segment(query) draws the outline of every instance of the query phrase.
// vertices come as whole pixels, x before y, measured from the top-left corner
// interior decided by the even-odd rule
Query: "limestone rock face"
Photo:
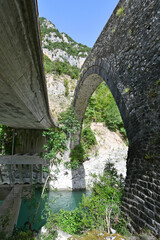
[[[70,151],[66,151],[63,157],[63,162],[59,166],[59,173],[55,176],[57,176],[57,180],[51,181],[50,185],[51,188],[57,188],[58,190],[62,190],[66,189],[70,190],[81,189],[90,189],[93,183],[94,178],[90,174],[103,174],[105,167],[107,163],[113,163],[117,170],[118,174],[122,174],[124,178],[126,175],[126,163],[127,153],[128,149],[118,134],[111,131],[100,123],[93,123],[91,126],[92,130],[94,130],[98,144],[91,152],[91,156],[88,161],[85,161],[77,170],[66,169],[65,162],[70,161],[69,158]],[[54,167],[51,169],[53,176],[58,167]]]
[[[79,68],[81,68],[90,50],[90,48],[82,44],[77,43],[70,37],[66,34],[64,33],[60,33],[53,23],[48,20],[44,18],[40,18],[41,37],[42,39],[42,46],[44,54],[48,56],[49,57],[51,61],[56,61],[56,60],[64,62],[65,61],[70,62],[68,63],[72,66],[76,66]]]
[[[48,93],[49,104],[52,115],[56,122],[57,122],[59,114],[67,109],[70,105],[73,99],[74,94],[74,90],[77,83],[77,80],[75,79],[71,79],[71,77],[67,75],[62,75],[58,76],[54,74],[47,74],[46,77]],[[66,94],[66,91],[65,82],[67,82],[68,94]]]
[[[76,66],[80,69],[82,66],[86,58],[87,57],[81,57],[73,56],[60,49],[55,49],[49,50],[45,47],[43,47],[43,50],[44,54],[48,56],[48,59],[49,57],[51,61],[55,61],[57,60],[63,62],[65,61],[63,60],[65,60],[70,63],[71,66]]]

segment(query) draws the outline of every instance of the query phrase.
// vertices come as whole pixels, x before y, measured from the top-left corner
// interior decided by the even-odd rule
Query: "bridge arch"
[[[87,69],[83,70],[75,91],[74,102],[73,104],[76,117],[82,125],[85,112],[91,96],[98,86],[104,81],[109,88],[115,100],[122,118],[129,142],[129,147],[127,161],[127,173],[125,190],[122,207],[125,214],[130,217],[130,221],[129,225],[132,232],[140,232],[143,228],[148,228],[159,237],[160,231],[160,220],[158,216],[160,209],[159,201],[160,199],[160,187],[159,189],[160,179],[159,151],[156,146],[159,140],[159,136],[154,134],[155,140],[151,144],[151,139],[147,137],[150,143],[146,142],[145,134],[146,126],[141,124],[141,119],[136,117],[136,97],[134,105],[134,95],[128,87],[128,85],[122,84],[118,76],[112,70],[108,63],[102,60],[101,60],[90,63]],[[81,136],[81,132],[77,134],[75,144],[79,144]],[[132,100],[132,108],[130,103]],[[158,150],[156,153],[154,148]],[[146,114],[145,111],[143,117]]]
[[[129,142],[129,146],[127,162],[127,174],[124,194],[122,207],[124,212],[130,219],[130,226],[131,230],[138,232],[145,228],[149,228],[154,234],[160,237],[160,140],[160,51],[159,45],[160,37],[160,30],[159,26],[160,16],[160,3],[155,0],[145,0],[141,1],[137,0],[120,0],[110,19],[107,23],[92,49],[82,68],[81,75],[75,91],[74,104],[75,114],[78,120],[82,123],[85,111],[89,100],[92,94],[99,84],[104,80],[107,84],[116,102],[123,120]],[[124,10],[123,14],[119,17],[117,13],[120,8]],[[77,140],[80,140],[80,132]]]
[[[118,82],[118,76],[114,75],[110,69],[109,65],[107,64],[102,60],[100,62],[98,61],[93,62],[91,66],[90,65],[86,72],[85,70],[82,74],[79,82],[77,86],[75,91],[74,106],[75,115],[79,122],[82,124],[86,109],[88,105],[89,100],[93,93],[97,88],[103,81],[106,83],[110,90],[114,98],[117,105],[124,124],[129,142],[130,142],[132,138],[131,133],[132,133],[129,129],[128,121],[127,117],[128,115],[127,110],[127,106],[125,102],[125,89],[128,89],[127,88],[120,86],[119,86],[115,83]],[[77,141],[75,142],[80,142],[80,132],[79,132],[77,137]]]

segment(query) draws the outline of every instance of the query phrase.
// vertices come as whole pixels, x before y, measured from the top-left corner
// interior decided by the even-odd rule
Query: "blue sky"
[[[119,0],[78,0],[80,1],[74,0],[38,0],[38,4],[39,14],[40,17],[44,17],[53,22],[60,32],[65,32],[77,42],[84,44],[90,47],[92,47],[102,30],[113,11],[117,4]]]

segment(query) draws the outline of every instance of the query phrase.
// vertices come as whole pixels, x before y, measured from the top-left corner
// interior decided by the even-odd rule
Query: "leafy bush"
[[[46,159],[51,160],[52,160],[54,164],[56,164],[58,160],[58,164],[60,160],[57,156],[58,155],[62,156],[63,152],[67,149],[67,145],[66,147],[68,136],[72,135],[70,134],[74,134],[80,129],[80,125],[76,118],[75,118],[73,109],[72,108],[68,108],[65,112],[61,113],[61,115],[59,119],[59,126],[48,130],[43,132],[43,136],[47,136],[48,142],[47,140],[47,145],[44,146],[46,153],[45,155]]]
[[[4,152],[2,153],[5,154],[11,154],[12,150],[12,145],[13,129],[11,128],[0,124],[0,153]]]
[[[46,24],[44,22],[46,19],[44,17],[40,17],[39,20],[41,33],[42,41],[47,33],[48,35],[52,32],[55,32],[58,37],[61,38],[62,38],[62,36],[58,30],[59,29],[56,29],[54,24],[51,22],[49,23],[53,24],[54,28],[47,28]]]
[[[10,237],[6,239],[10,240],[35,240],[38,238],[34,237],[34,236],[33,232],[28,230],[29,231],[20,231],[13,233],[14,234]]]
[[[67,97],[69,95],[69,91],[68,80],[66,79],[64,79],[64,83],[65,91],[65,96]]]
[[[70,161],[71,159],[70,163],[71,164],[67,166],[69,166],[73,169],[75,169],[79,167],[79,165],[81,165],[84,161],[86,157],[86,153],[84,148],[82,144],[78,144],[80,145],[76,145],[72,150],[71,148]]]
[[[95,145],[97,144],[97,143],[94,133],[91,129],[90,126],[88,126],[82,130],[82,136],[81,136],[84,147],[86,150],[86,151],[90,149]]]
[[[50,50],[51,51],[53,51],[55,49],[59,49],[68,53],[69,55],[81,57],[86,57],[90,51],[90,48],[84,45],[82,45],[78,44],[78,46],[75,42],[71,43],[67,43],[63,41],[61,42],[51,42],[51,41],[47,39],[45,40],[47,43],[44,47]],[[47,29],[47,33],[49,33],[49,29]]]
[[[86,110],[84,121],[85,124],[88,124],[93,121],[100,122],[104,122],[110,130],[114,131],[119,130],[120,132],[126,140],[126,132],[124,128],[123,122],[116,103],[110,91],[105,82],[102,82],[95,91],[90,99],[88,106]]]
[[[78,78],[79,76],[79,70],[76,66],[72,66],[66,61],[63,62],[57,61],[52,62],[45,54],[44,57],[44,66],[46,73],[50,73],[54,72],[60,75],[63,74],[69,75],[72,79]]]
[[[107,224],[106,219],[107,211],[111,210],[111,226],[118,230],[119,232],[125,227],[125,222],[122,215],[120,210],[122,194],[123,194],[123,179],[117,175],[117,173],[111,164],[107,169],[103,176],[95,176],[95,181],[90,196],[83,195],[82,200],[78,207],[72,211],[62,210],[57,214],[53,216],[56,218],[57,226],[63,230],[71,234],[79,234],[89,230],[95,229],[100,230],[107,230]]]
[[[60,114],[59,121],[59,125],[67,135],[72,135],[73,133],[73,135],[79,130],[81,126],[79,122],[76,118],[74,114],[74,109],[71,107],[68,108],[68,109]]]
[[[53,130],[52,128],[47,131],[45,131],[43,132],[43,136],[47,136],[47,145],[44,145],[44,149],[46,150],[45,158],[49,160],[53,159],[51,160],[55,161],[52,163],[56,164],[57,160],[61,160],[57,158],[58,152],[61,156],[65,150],[67,149],[66,145],[67,137],[62,128],[57,128],[56,126]]]
[[[121,7],[117,10],[116,15],[122,17],[124,12],[124,7]]]

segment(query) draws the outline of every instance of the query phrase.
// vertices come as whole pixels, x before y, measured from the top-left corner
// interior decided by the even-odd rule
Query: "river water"
[[[89,195],[89,192],[84,190],[80,190],[82,191],[54,191],[47,193],[47,194],[46,198],[42,199],[39,211],[35,220],[35,224],[33,225],[33,229],[39,230],[46,222],[45,213],[45,207],[46,203],[49,203],[50,209],[55,213],[59,211],[61,209],[70,210],[68,211],[75,209],[78,205],[82,198],[82,195],[85,194]],[[17,228],[23,228],[25,225],[25,228],[29,229],[29,225],[28,223],[32,221],[35,212],[37,208],[41,193],[41,189],[36,189],[34,193],[31,198],[26,198],[22,199],[21,206],[17,223]]]

